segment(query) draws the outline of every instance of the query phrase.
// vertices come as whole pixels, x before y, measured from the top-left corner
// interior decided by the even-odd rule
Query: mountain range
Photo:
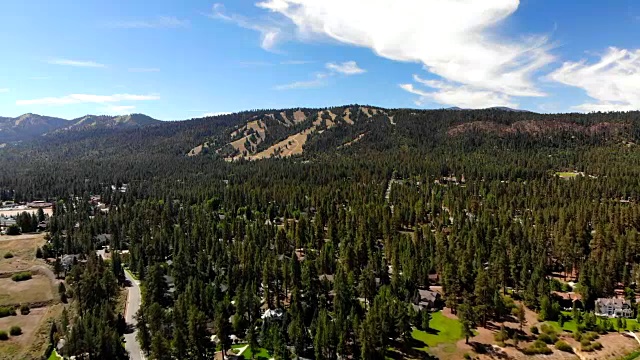
[[[0,117],[0,143],[24,141],[39,137],[44,135],[57,133],[67,131],[72,131],[96,129],[112,129],[137,128],[151,125],[159,123],[160,121],[143,114],[136,114],[116,116],[94,115],[88,115],[75,119],[69,120],[29,113],[14,118],[8,117]]]

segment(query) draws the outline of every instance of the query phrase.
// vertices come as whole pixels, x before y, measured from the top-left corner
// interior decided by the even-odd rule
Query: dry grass
[[[48,344],[48,338],[51,321],[60,317],[63,307],[62,303],[49,307],[34,309],[27,315],[19,315],[0,319],[0,329],[7,330],[12,326],[16,325],[22,328],[23,334],[16,337],[12,337],[7,341],[0,342],[0,360],[11,359],[41,359]]]
[[[50,279],[43,275],[34,275],[32,279],[24,281],[16,282],[8,278],[4,278],[0,279],[0,305],[10,305],[29,304],[44,303],[52,301],[54,298],[53,286]]]
[[[5,273],[10,273],[22,270],[26,270],[34,265],[43,263],[35,257],[37,248],[41,246],[45,243],[44,237],[44,233],[39,234],[27,234],[15,236],[0,236],[0,274]],[[4,259],[3,255],[8,252],[11,252],[15,257],[8,259]]]

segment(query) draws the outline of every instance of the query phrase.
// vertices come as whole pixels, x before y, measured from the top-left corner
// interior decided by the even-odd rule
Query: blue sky
[[[140,112],[161,119],[182,119],[217,113],[259,108],[318,107],[356,103],[390,107],[436,108],[455,106],[470,108],[508,106],[543,112],[640,110],[640,3],[634,0],[366,0],[201,0],[111,1],[31,0],[0,2],[0,44],[3,50],[0,71],[0,116],[16,116],[29,112],[71,118],[89,114],[121,114]]]

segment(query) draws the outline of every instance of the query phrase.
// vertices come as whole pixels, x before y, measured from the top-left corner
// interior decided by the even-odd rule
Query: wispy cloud
[[[589,102],[573,107],[574,110],[586,112],[597,111],[623,111],[640,110],[640,49],[630,50],[611,47],[600,58],[597,62],[590,64],[586,61],[574,62],[565,62],[562,67],[551,73],[548,77],[553,80],[563,84],[583,89],[595,102]]]
[[[129,114],[133,112],[133,111],[136,107],[133,105],[109,105],[109,106],[102,108],[101,111],[106,114],[115,115]]]
[[[60,58],[52,59],[47,60],[47,63],[55,65],[70,66],[76,67],[97,68],[105,68],[106,65],[93,61],[87,61],[75,60]]]
[[[71,94],[60,97],[49,97],[26,100],[20,100],[16,101],[16,105],[22,106],[35,105],[68,105],[88,103],[102,104],[115,103],[126,101],[147,101],[158,100],[161,98],[157,95],[144,95],[124,94],[104,95],[82,94]]]
[[[324,86],[327,84],[326,78],[330,75],[329,74],[323,73],[316,73],[313,79],[305,81],[298,81],[287,84],[281,85],[274,87],[275,90],[284,90],[305,89],[316,88]]]
[[[367,71],[359,67],[355,61],[348,61],[340,64],[334,63],[327,63],[326,66],[327,69],[333,71],[346,75],[353,75],[362,74]]]
[[[158,68],[129,68],[128,70],[129,72],[138,73],[145,73],[160,72],[160,69]]]
[[[261,47],[265,50],[270,51],[274,51],[276,44],[285,37],[281,28],[275,25],[267,24],[257,20],[252,20],[240,15],[234,14],[229,14],[225,13],[225,9],[223,4],[217,3],[213,5],[211,13],[205,14],[207,16],[213,19],[221,20],[232,23],[243,28],[259,32],[261,37]]]
[[[288,19],[281,26],[293,25],[296,29],[288,32],[303,40],[327,39],[354,46],[369,48],[379,56],[396,61],[421,63],[426,71],[444,80],[447,84],[478,93],[497,93],[502,97],[545,96],[533,79],[535,74],[555,59],[550,53],[551,46],[546,36],[532,36],[516,39],[507,39],[496,34],[494,29],[503,21],[512,15],[519,8],[520,0],[463,1],[407,0],[395,2],[392,7],[386,1],[372,1],[363,6],[361,0],[262,0],[256,6]],[[434,94],[434,98],[443,101],[450,97]],[[450,91],[436,88],[433,92]],[[354,21],[353,14],[357,14],[358,21]],[[496,96],[489,96],[486,100],[493,100]],[[414,89],[422,84],[414,84]]]
[[[456,106],[462,108],[479,108],[493,106],[502,106],[515,108],[519,105],[511,101],[510,97],[502,93],[485,90],[478,90],[470,86],[456,85],[442,81],[432,80],[425,80],[415,75],[413,80],[427,87],[437,91],[426,91],[418,89],[412,84],[400,84],[401,89],[420,97],[415,102],[416,105],[421,106],[428,102],[434,102]]]
[[[9,88],[0,88],[0,93],[7,93],[11,90]]]
[[[306,89],[326,86],[328,83],[327,79],[338,74],[348,75],[347,76],[365,73],[366,70],[359,68],[355,61],[348,61],[340,64],[334,63],[329,63],[325,64],[325,68],[329,71],[323,72],[318,72],[314,74],[312,80],[298,81],[274,87],[275,90],[283,90]]]
[[[289,60],[287,61],[283,61],[279,63],[282,65],[303,65],[310,64],[314,63],[314,61],[298,60]]]
[[[133,20],[117,21],[108,23],[108,26],[113,28],[130,29],[146,29],[169,28],[183,28],[189,26],[190,22],[187,20],[183,20],[173,16],[159,16],[151,19],[137,20]]]

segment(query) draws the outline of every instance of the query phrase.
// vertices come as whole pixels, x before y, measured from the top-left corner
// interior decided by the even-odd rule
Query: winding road
[[[131,284],[131,285],[128,289],[127,301],[125,311],[125,318],[126,322],[133,330],[133,332],[125,334],[125,348],[129,353],[130,359],[135,360],[144,360],[145,358],[140,346],[136,338],[137,333],[136,324],[137,323],[134,317],[140,307],[141,299],[140,282],[134,279],[128,270],[124,274]]]

